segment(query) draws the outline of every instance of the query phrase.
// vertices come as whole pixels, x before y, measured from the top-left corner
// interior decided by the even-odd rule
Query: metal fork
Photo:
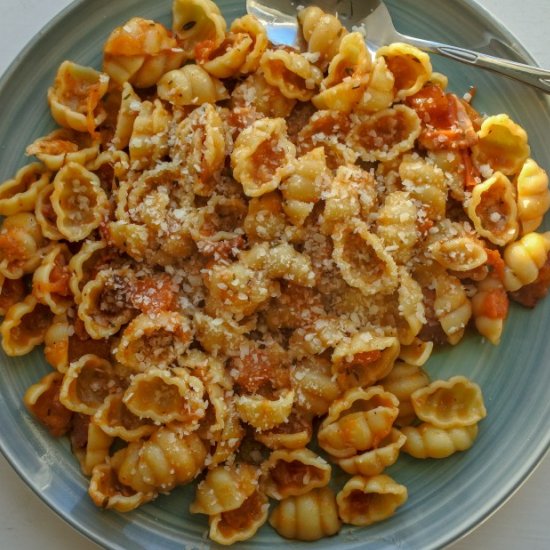
[[[441,43],[412,37],[399,33],[394,27],[391,15],[382,0],[247,0],[247,11],[258,18],[266,27],[269,39],[275,43],[296,46],[300,43],[300,33],[296,15],[299,6],[317,5],[326,11],[337,15],[347,28],[362,27],[366,29],[366,39],[369,50],[376,51],[379,47],[395,42],[405,42],[427,52],[440,55],[467,64],[492,71],[529,85],[546,93],[550,93],[550,71],[536,67]]]

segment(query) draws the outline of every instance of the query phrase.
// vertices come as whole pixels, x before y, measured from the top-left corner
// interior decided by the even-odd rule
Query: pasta
[[[337,53],[342,39],[348,33],[336,16],[323,12],[318,6],[310,6],[299,11],[298,16],[304,38],[308,46],[308,52],[318,56],[317,62],[322,69],[327,66]]]
[[[277,450],[271,453],[267,461],[263,465],[265,479],[264,484],[264,489],[267,495],[278,500],[307,493],[311,490],[328,484],[331,474],[331,467],[327,462],[308,449],[299,449],[297,450]]]
[[[432,75],[432,69],[429,57],[426,53],[422,52],[413,46],[401,43],[394,43],[379,49],[376,53],[377,57],[383,57],[389,69],[392,73],[394,77],[394,87],[395,97],[400,100],[415,94],[429,81]]]
[[[2,347],[5,353],[10,356],[19,356],[27,354],[43,342],[49,326],[53,319],[53,314],[49,308],[39,303],[34,296],[28,295],[20,302],[15,303],[7,310],[3,321],[0,327],[0,333],[2,337]]]
[[[51,372],[45,376],[38,382],[30,386],[25,393],[23,401],[28,410],[43,424],[54,437],[59,437],[66,434],[69,430],[72,419],[72,412],[62,406],[59,400],[59,393],[63,378],[62,374],[55,372]]]
[[[349,390],[340,398],[334,401],[320,427],[318,434],[319,445],[333,456],[346,458],[362,451],[376,447],[390,432],[394,421],[398,414],[398,401],[393,394],[386,392],[379,386],[372,386],[367,390],[356,388]]]
[[[395,159],[398,155],[412,149],[416,138],[420,135],[420,122],[416,113],[406,105],[400,105],[379,111],[374,114],[361,117],[357,116],[352,119],[352,129],[350,135],[350,140],[352,147],[365,162],[378,161],[387,161]]]
[[[122,512],[128,512],[135,509],[151,500],[155,498],[155,493],[147,493],[137,492],[122,484],[118,481],[111,465],[105,463],[97,465],[93,468],[88,491],[91,499],[99,508],[112,509]]]
[[[473,445],[478,433],[478,427],[476,423],[470,426],[446,429],[438,428],[428,423],[423,423],[418,426],[409,426],[402,428],[402,432],[407,438],[402,450],[413,457],[422,459],[427,458],[445,458],[459,451],[464,451],[468,449]]]
[[[97,176],[80,165],[75,163],[69,163],[59,170],[53,181],[53,190],[50,198],[52,206],[57,216],[57,228],[64,238],[70,241],[77,241],[85,239],[92,231],[98,227],[107,209],[108,200]]]
[[[375,476],[380,474],[388,467],[392,465],[397,461],[401,447],[405,444],[406,438],[398,429],[392,429],[389,435],[381,441],[378,447],[355,456],[346,458],[335,459],[340,468],[350,475]]]
[[[499,171],[506,175],[512,175],[518,172],[529,156],[530,151],[525,130],[511,120],[507,114],[502,114],[490,117],[484,121],[478,133],[478,143],[472,147],[474,159],[479,166],[487,165],[494,171]]]
[[[106,119],[106,112],[99,101],[106,94],[109,82],[109,75],[101,73],[91,68],[82,66],[66,60],[59,67],[54,84],[48,91],[48,101],[53,118],[60,126],[93,135],[97,126]]]
[[[36,218],[33,213],[20,213],[4,218],[0,227],[0,274],[8,279],[17,280],[27,273],[31,273],[40,265],[42,253],[46,242]]]
[[[429,378],[425,371],[419,366],[405,363],[406,362],[397,362],[389,374],[378,383],[387,391],[393,394],[399,401],[399,413],[396,419],[396,424],[400,426],[405,426],[411,424],[417,417],[412,405],[411,398],[414,392],[428,386],[430,382]]]
[[[217,45],[216,41],[206,40],[197,44],[195,48],[195,58],[207,72],[216,77],[221,78],[234,77],[257,70],[261,57],[267,48],[268,44],[266,32],[257,19],[252,16],[248,15],[233,22],[227,35],[221,44]]]
[[[267,521],[269,505],[267,497],[256,489],[245,501],[242,506],[236,509],[214,515],[209,518],[210,528],[209,534],[211,539],[223,545],[229,545],[239,541],[246,540],[254,536],[257,530]]]
[[[518,232],[517,207],[512,184],[505,175],[497,171],[489,180],[477,185],[472,192],[471,200],[468,206],[468,214],[478,234],[496,245],[503,246],[514,240]]]
[[[267,522],[284,538],[312,541],[339,533],[342,523],[365,527],[391,517],[407,500],[407,489],[386,474],[404,452],[415,458],[443,458],[472,447],[487,413],[481,387],[460,372],[443,381],[433,367],[440,347],[459,344],[470,326],[495,345],[504,337],[510,299],[532,308],[550,289],[550,232],[539,231],[550,203],[547,173],[532,157],[526,131],[505,114],[482,117],[468,100],[447,91],[447,76],[433,72],[429,56],[406,44],[388,44],[371,56],[361,32],[346,30],[337,18],[312,5],[297,12],[304,43],[296,49],[274,45],[259,20],[248,14],[228,24],[212,0],[173,0],[171,27],[136,16],[113,30],[104,44],[102,70],[63,61],[46,95],[56,129],[29,144],[20,168],[0,182],[0,332],[4,353],[17,358],[44,344],[44,357],[52,368],[27,389],[23,401],[31,415],[55,437],[68,436],[95,505],[125,513],[198,478],[189,512],[202,515],[211,541],[226,546],[250,539]],[[335,464],[348,477],[333,490]],[[278,501],[270,515],[269,498]]]
[[[500,341],[504,326],[504,322],[508,314],[509,300],[506,291],[502,282],[498,277],[492,276],[487,276],[484,280],[479,283],[477,292],[472,299],[472,313],[476,328],[481,335],[485,337],[492,343],[497,345]]]
[[[70,434],[71,446],[71,450],[80,462],[81,470],[84,475],[91,476],[93,469],[97,466],[104,464],[109,454],[114,438],[104,432],[96,422],[94,418],[90,419],[87,415],[73,415],[72,429]],[[80,438],[81,432],[84,432],[85,436],[81,442]]]
[[[68,319],[67,314],[63,313],[55,316],[51,324],[48,328],[44,336],[44,356],[47,362],[56,370],[61,373],[66,373],[69,363],[69,338],[74,330]]]
[[[139,88],[146,88],[155,84],[165,73],[182,65],[186,55],[185,50],[179,47],[177,42],[167,29],[158,23],[138,17],[134,17],[122,26],[114,29],[104,45],[104,58],[103,67],[105,72],[116,82],[122,86],[126,81]]]
[[[204,387],[200,379],[188,374],[185,369],[161,369],[151,368],[146,372],[135,375],[124,394],[123,401],[127,408],[139,418],[147,418],[158,424],[169,424],[173,422],[180,422],[189,428],[190,433],[196,429],[196,424],[205,414],[206,404],[203,399]]]
[[[294,52],[280,49],[281,50],[267,50],[263,55],[260,62],[260,66],[268,83],[278,88],[285,97],[302,101],[307,101],[313,97],[322,80],[322,72],[302,55]]]
[[[397,288],[398,282],[398,275],[396,263],[379,238],[368,230],[368,226],[360,220],[354,220],[337,228],[333,236],[334,246],[333,256],[345,281],[351,286],[359,289],[366,297],[380,292],[389,293]]]
[[[121,393],[115,393],[106,397],[102,404],[93,416],[93,420],[103,433],[112,438],[120,438],[121,440],[129,442],[136,441],[153,434],[156,428],[150,419],[140,417],[132,413],[125,404],[123,400],[124,395]]]
[[[385,109],[391,106],[395,98],[395,78],[393,74],[389,69],[385,60],[382,56],[375,60],[370,76],[368,84],[356,107],[357,112],[374,113]]]
[[[195,54],[195,48],[200,42],[207,41],[212,41],[215,47],[219,46],[223,41],[227,25],[216,4],[210,0],[174,0],[172,7],[172,28],[187,57],[192,58]]]
[[[548,177],[545,171],[532,159],[527,159],[524,164],[516,179],[515,185],[517,190],[517,210],[518,220],[521,224],[521,232],[524,234],[535,231],[540,225],[544,215],[550,207],[550,191],[548,188]]]
[[[205,104],[204,107],[197,109],[181,123],[176,132],[176,146],[177,152],[174,156],[186,167],[185,175],[194,179],[193,190],[197,195],[209,197],[212,193],[213,182],[223,168],[226,149],[226,142],[223,130],[222,121],[217,111],[209,104]],[[191,134],[192,140],[188,139]]]
[[[36,156],[46,167],[49,170],[57,171],[65,164],[69,162],[74,162],[84,165],[89,161],[93,160],[99,153],[100,144],[98,139],[87,133],[86,134],[70,129],[64,128],[60,128],[47,135],[36,140],[26,148],[26,154]]]
[[[288,418],[286,422],[270,430],[256,433],[254,438],[268,448],[273,450],[284,449],[296,450],[305,448],[311,440],[313,431],[312,422],[310,416],[298,411],[294,410]]]
[[[332,356],[333,371],[339,384],[345,389],[370,386],[391,372],[400,349],[399,341],[394,337],[378,337],[368,332],[361,332],[356,334],[350,339],[344,339],[335,346]]]
[[[344,112],[350,112],[360,100],[368,83],[371,64],[371,60],[362,35],[357,31],[344,36],[341,40],[338,53],[331,61],[328,68],[328,73],[321,83],[319,94],[312,98],[313,103],[319,110],[326,109]]]
[[[411,403],[418,418],[437,427],[444,429],[469,426],[477,423],[486,416],[486,411],[479,386],[462,376],[456,376],[446,381],[439,380],[415,391],[411,396]]]
[[[286,138],[286,122],[280,118],[273,119],[263,118],[241,132],[235,142],[231,160],[235,179],[240,182],[246,195],[250,197],[258,197],[278,188],[282,180],[292,174],[296,151],[295,146]],[[273,153],[266,155],[266,150]]]
[[[315,489],[305,494],[293,497],[288,497],[280,502],[271,514],[269,521],[279,534],[286,538],[308,541],[314,541],[326,536],[334,535],[340,530],[341,524],[336,507],[335,495],[329,487]]]
[[[194,501],[190,506],[190,511],[195,514],[199,513],[209,515],[213,515],[232,510],[238,509],[257,488],[260,471],[255,467],[249,464],[243,463],[231,468],[219,466],[208,471],[205,479],[198,484]]]
[[[35,271],[33,275],[33,294],[37,299],[41,303],[48,306],[55,315],[63,314],[72,303],[71,294],[69,286],[69,275],[68,264],[71,258],[70,252],[66,245],[54,245],[44,257],[40,265]]]
[[[49,173],[41,163],[31,163],[18,171],[14,178],[8,180],[0,184],[0,215],[7,216],[27,211],[33,211],[39,194],[49,183]]]
[[[190,64],[178,69],[167,72],[163,77],[158,80],[157,86],[159,97],[177,106],[196,105],[200,105],[206,103],[212,103],[227,98],[227,92],[222,82],[210,75],[199,65]]]
[[[547,232],[542,234],[534,233],[528,233],[519,240],[509,244],[505,249],[503,254],[505,264],[503,277],[505,289],[509,291],[514,291],[518,290],[524,286],[534,282],[537,278],[540,270],[547,260],[548,253],[550,252],[550,233]]]
[[[120,390],[120,383],[114,366],[108,361],[92,354],[86,354],[77,361],[71,363],[63,380],[60,395],[60,400],[66,408],[75,412],[93,416],[109,395]]]
[[[185,435],[181,432],[179,424],[175,423],[167,426],[158,428],[149,439],[135,441],[114,454],[111,461],[117,477],[120,482],[138,492],[149,493],[159,491],[169,491],[177,485],[187,483],[196,477],[203,467],[207,452],[204,444],[196,433]],[[163,457],[162,463],[158,462],[158,455]]]
[[[339,514],[343,521],[355,525],[367,525],[384,520],[394,514],[395,510],[405,502],[408,496],[406,487],[397,483],[387,475],[379,475],[368,478],[357,476],[351,478],[337,495],[337,502]]]

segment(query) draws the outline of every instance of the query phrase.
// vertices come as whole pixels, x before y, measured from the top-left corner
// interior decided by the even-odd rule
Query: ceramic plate
[[[550,442],[550,368],[550,351],[546,327],[550,326],[550,298],[532,312],[513,306],[499,347],[494,347],[472,334],[457,347],[434,354],[427,367],[432,376],[444,379],[457,373],[469,376],[482,386],[489,415],[481,424],[478,440],[471,450],[441,461],[417,461],[404,455],[389,473],[409,489],[409,500],[392,519],[363,530],[345,527],[337,537],[316,542],[315,548],[434,548],[444,546],[468,532],[495,511],[518,487],[544,455]],[[0,447],[10,462],[32,489],[60,515],[92,540],[108,548],[157,549],[201,549],[210,547],[205,538],[207,523],[204,516],[190,516],[187,511],[193,488],[181,488],[130,514],[99,511],[88,498],[86,482],[65,440],[54,441],[27,413],[20,402],[25,389],[49,370],[39,349],[32,354],[21,358],[0,357],[1,418]],[[137,15],[170,24],[170,0],[96,0],[75,2],[48,25],[24,51],[0,82],[0,146],[0,182],[7,178],[26,162],[23,152],[26,145],[53,129],[46,102],[46,92],[60,63],[67,58],[82,64],[100,67],[102,44],[114,27]],[[502,26],[471,0],[394,0],[388,2],[398,28],[404,33],[472,47],[500,56],[513,56],[510,44],[522,61],[533,63],[532,58]],[[550,107],[543,96],[503,78],[458,64],[433,58],[436,69],[450,76],[450,88],[461,95],[473,84],[477,86],[476,108],[491,115],[506,111],[528,131],[533,157],[548,169],[550,165],[550,150],[544,148],[550,127]],[[238,548],[306,548],[312,545],[282,540],[266,525],[252,541],[240,544]],[[244,13],[244,0],[219,0],[220,5],[228,21]]]

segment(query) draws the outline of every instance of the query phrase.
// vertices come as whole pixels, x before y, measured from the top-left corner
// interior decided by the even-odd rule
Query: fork
[[[395,28],[390,14],[383,0],[247,0],[247,12],[257,17],[266,27],[269,39],[274,43],[298,47],[301,39],[296,14],[299,6],[316,5],[329,13],[338,14],[339,19],[349,28],[366,28],[366,41],[370,51],[375,52],[379,47],[395,42],[405,42],[427,52],[444,56],[470,65],[489,70],[529,85],[546,93],[550,93],[550,71],[537,67],[508,60],[462,48],[428,40],[420,39],[401,34]]]

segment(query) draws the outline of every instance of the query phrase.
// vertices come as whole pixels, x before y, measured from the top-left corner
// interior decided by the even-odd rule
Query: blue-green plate
[[[465,374],[481,384],[488,411],[473,449],[441,461],[417,461],[403,456],[390,474],[409,488],[409,500],[393,518],[372,527],[360,529],[345,527],[337,537],[316,542],[315,548],[435,548],[445,546],[470,531],[498,508],[516,490],[546,453],[550,440],[550,348],[546,331],[550,324],[550,298],[532,312],[513,306],[499,347],[494,347],[472,334],[457,347],[434,355],[427,366],[432,376],[445,378],[455,374]],[[62,517],[88,537],[105,547],[121,549],[201,549],[211,547],[206,539],[207,523],[203,516],[192,516],[187,512],[193,488],[181,488],[130,514],[99,511],[87,496],[87,483],[64,440],[53,440],[27,413],[20,402],[25,389],[49,370],[39,349],[24,358],[0,357],[0,415],[2,422],[0,449],[29,486]],[[9,177],[26,162],[23,152],[26,145],[53,128],[46,102],[46,92],[60,63],[65,59],[100,67],[102,45],[112,29],[134,16],[150,17],[170,26],[171,0],[79,0],[50,22],[18,58],[0,81],[0,182]],[[408,34],[477,48],[496,55],[509,56],[517,52],[517,59],[533,64],[533,59],[498,22],[471,0],[388,0],[398,28]],[[477,86],[476,108],[491,115],[506,111],[528,131],[533,155],[545,168],[550,168],[550,151],[547,146],[550,132],[550,107],[546,99],[528,88],[505,79],[449,61],[434,59],[436,69],[450,76],[450,88],[461,95],[472,85]],[[237,545],[242,548],[307,548],[312,544],[284,541],[266,525],[252,541]],[[244,0],[221,0],[219,4],[228,20],[244,13]]]

